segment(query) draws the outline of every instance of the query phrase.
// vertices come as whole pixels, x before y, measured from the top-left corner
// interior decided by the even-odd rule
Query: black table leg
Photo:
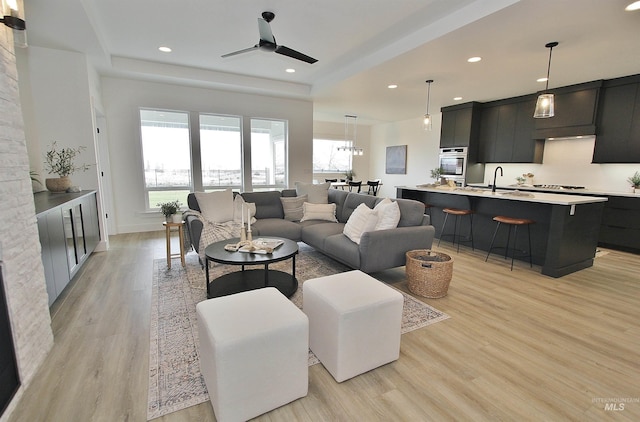
[[[207,298],[211,298],[210,291],[210,285],[209,266],[210,262],[208,258],[205,258],[205,262],[206,280]]]
[[[292,281],[295,281],[295,260],[296,255],[294,254],[292,257]]]

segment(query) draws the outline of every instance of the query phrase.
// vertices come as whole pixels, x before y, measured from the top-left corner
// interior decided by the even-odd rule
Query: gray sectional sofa
[[[397,227],[392,229],[364,232],[358,245],[343,234],[344,225],[358,205],[364,203],[372,209],[382,198],[335,189],[328,189],[328,202],[336,204],[336,215],[338,222],[315,220],[296,222],[284,219],[284,212],[280,197],[296,197],[296,189],[288,189],[281,191],[252,192],[241,193],[245,202],[256,204],[256,222],[251,225],[253,237],[278,236],[305,243],[328,256],[354,269],[369,273],[405,265],[405,253],[412,249],[431,249],[435,232],[428,215],[425,215],[425,206],[422,202],[405,199],[396,199],[401,213],[400,220]],[[186,216],[186,223],[189,237],[193,248],[197,251],[203,226],[202,222],[193,216]],[[195,195],[191,193],[188,198],[189,209],[200,211]]]

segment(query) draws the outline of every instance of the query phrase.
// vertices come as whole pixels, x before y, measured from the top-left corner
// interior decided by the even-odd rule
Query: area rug
[[[198,264],[196,253],[187,254],[187,265],[183,269],[175,259],[171,269],[167,269],[166,259],[154,260],[154,267],[150,327],[150,360],[148,406],[148,420],[156,418],[209,400],[199,365],[198,354],[198,338],[195,307],[198,302],[206,299],[205,274]],[[306,280],[350,270],[305,245],[300,244],[300,253],[296,258],[296,275],[301,285],[291,299],[298,307],[302,306],[302,283]],[[449,316],[402,292],[404,297],[402,334],[448,318]],[[238,267],[222,265],[216,265],[210,269],[210,276],[214,278],[228,272],[237,271]],[[291,269],[291,261],[287,260],[269,266],[289,273]],[[309,366],[319,362],[310,350],[309,355]]]

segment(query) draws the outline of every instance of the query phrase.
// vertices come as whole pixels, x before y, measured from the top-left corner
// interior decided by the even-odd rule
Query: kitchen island
[[[432,223],[436,229],[436,237],[440,237],[444,217],[442,209],[448,207],[470,209],[474,211],[473,224],[474,247],[488,251],[496,225],[492,218],[498,215],[531,219],[537,222],[531,226],[531,248],[533,263],[541,266],[541,273],[556,278],[592,266],[598,241],[600,222],[607,197],[603,197],[500,190],[493,192],[489,189],[468,187],[464,188],[434,187],[410,187],[402,186],[397,188],[397,198],[417,200],[429,205]],[[517,240],[516,250],[521,251],[528,250],[527,235],[520,233]],[[506,245],[507,231],[504,227],[496,238],[496,245]],[[464,234],[469,232],[468,219],[464,218],[460,220],[459,234]],[[451,231],[453,226],[448,226],[447,232]]]

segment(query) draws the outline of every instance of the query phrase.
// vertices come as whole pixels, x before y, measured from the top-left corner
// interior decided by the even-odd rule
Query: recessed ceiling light
[[[540,82],[546,82],[548,79],[545,77],[541,77],[543,78],[539,78],[535,81]]]
[[[481,57],[475,56],[476,57],[472,57],[467,60],[469,63],[473,63],[481,61],[482,59]]]
[[[291,68],[287,68],[286,71],[288,73],[295,73],[296,71],[295,69]]]
[[[625,9],[627,11],[633,11],[640,10],[640,1],[635,1],[627,6]]]
[[[172,49],[168,47],[164,46],[160,46],[162,47],[159,47],[159,49],[162,53],[163,52],[167,53],[172,51]]]
[[[398,87],[398,85],[396,84],[392,84],[388,85],[389,90],[390,89],[394,89]]]
[[[464,97],[460,97],[458,96],[459,97],[454,97],[453,100],[458,101],[462,100],[463,98]]]

